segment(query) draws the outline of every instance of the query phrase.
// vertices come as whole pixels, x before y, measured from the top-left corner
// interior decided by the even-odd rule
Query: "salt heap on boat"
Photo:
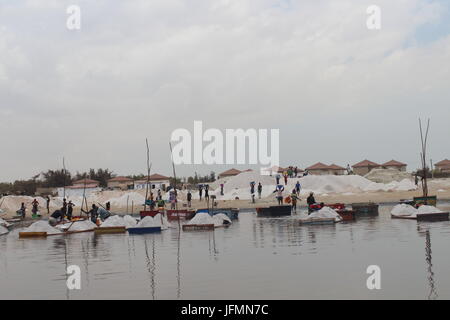
[[[417,214],[429,214],[442,213],[442,211],[437,208],[433,206],[423,205],[421,206],[417,209],[410,205],[406,204],[399,204],[394,207],[391,211],[391,215],[395,217],[408,218],[417,218]]]
[[[123,217],[118,215],[113,215],[115,216],[111,216],[104,221],[101,225],[101,227],[127,227],[125,228],[135,227],[137,222],[135,219],[128,215]]]
[[[161,214],[158,214],[153,217],[149,216],[144,217],[135,227],[142,228],[161,227],[161,230],[165,230],[171,227],[170,223],[167,220],[165,216],[161,216]]]
[[[195,217],[188,222],[187,225],[209,225],[213,224],[216,228],[222,226],[228,222],[231,223],[231,221],[227,215],[221,214],[214,215],[214,217],[211,217],[208,213],[204,212],[200,212],[195,215]]]
[[[323,207],[323,208],[310,214],[310,215],[303,217],[299,218],[302,220],[317,219],[334,219],[336,223],[342,221],[342,217],[333,209],[329,207]]]
[[[36,222],[31,225],[28,227],[22,230],[24,232],[45,232],[48,234],[59,234],[62,232],[59,230],[49,225],[48,221],[42,220],[37,222]]]
[[[63,230],[67,230],[73,232],[86,231],[90,230],[94,230],[97,226],[96,224],[89,220],[83,220],[81,221],[77,221],[72,223],[72,222],[56,226],[56,228]]]

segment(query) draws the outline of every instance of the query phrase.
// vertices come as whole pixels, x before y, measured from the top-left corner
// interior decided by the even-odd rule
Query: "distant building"
[[[151,188],[149,189],[157,189],[166,190],[170,185],[170,177],[165,176],[158,174],[152,174],[154,175],[150,175],[149,179],[151,184]],[[138,180],[134,182],[134,189],[146,189],[147,187],[147,179],[141,179],[143,180]]]
[[[134,187],[134,180],[130,178],[122,176],[120,176],[108,180],[107,183],[108,188],[124,190],[133,189]]]
[[[344,175],[347,171],[347,169],[343,167],[339,166],[335,164],[333,164],[329,166],[330,174],[335,175]]]
[[[230,169],[219,174],[218,178],[223,178],[228,177],[235,176],[241,173],[242,171],[232,168],[233,169]]]
[[[383,169],[396,169],[400,171],[406,172],[407,166],[407,164],[395,160],[391,160],[381,165]]]
[[[450,160],[446,159],[435,164],[435,167],[437,171],[446,173],[450,173]]]
[[[307,170],[310,174],[315,175],[326,175],[330,174],[330,170],[329,166],[320,162],[306,168],[305,170]]]
[[[81,179],[73,182],[72,186],[68,186],[64,188],[58,188],[58,196],[61,197],[71,198],[74,197],[81,197],[84,195],[89,196],[91,193],[103,190],[98,186],[100,185],[99,181],[88,179]]]
[[[370,172],[372,169],[381,168],[381,165],[378,164],[374,162],[368,160],[365,160],[353,165],[353,171],[355,174],[363,176]]]

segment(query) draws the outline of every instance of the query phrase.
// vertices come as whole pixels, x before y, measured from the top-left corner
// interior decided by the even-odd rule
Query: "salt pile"
[[[101,227],[126,227],[126,224],[124,218],[120,216],[116,215],[112,216],[111,216],[101,223]]]
[[[416,217],[417,213],[417,209],[410,205],[406,204],[398,204],[400,205],[396,205],[391,211],[391,214],[394,216],[403,216]]]
[[[131,216],[129,215],[127,215],[123,217],[125,223],[127,228],[134,227],[136,226],[137,222],[137,220]]]
[[[410,180],[411,178],[411,174],[403,171],[400,171],[396,169],[372,169],[369,173],[364,176],[365,178],[377,183],[382,183],[386,184],[395,181],[399,182],[406,179]]]
[[[57,234],[61,233],[61,231],[49,225],[47,221],[42,220],[34,223],[27,228],[26,228],[21,231],[26,232],[45,232],[48,234]]]
[[[391,212],[392,216],[405,217],[409,217],[413,218],[417,217],[417,214],[426,214],[441,213],[442,211],[437,208],[433,206],[422,205],[417,209],[411,206],[412,205],[403,204],[399,204],[394,207]]]
[[[342,219],[338,213],[334,210],[331,208],[327,207],[323,207],[323,208],[310,214],[308,217],[309,218],[321,218],[321,219],[325,218],[329,219],[332,218],[337,222],[341,221]]]
[[[217,221],[218,220],[213,219],[208,213],[204,212],[200,212],[195,215],[193,219],[192,219],[186,224],[191,225],[204,225],[211,224],[216,225]]]
[[[418,208],[418,214],[427,214],[438,213],[442,213],[442,211],[435,207],[433,206],[423,205]]]
[[[7,228],[1,225],[0,226],[0,235],[3,235],[8,233],[9,232]]]
[[[227,223],[227,224],[231,224],[232,222],[230,218],[226,215],[222,213],[217,214],[213,215],[213,219],[215,220],[215,226],[220,226],[225,224],[225,220]]]
[[[301,185],[301,194],[304,195],[310,192],[322,195],[336,193],[341,194],[346,193],[350,193],[354,194],[363,192],[378,191],[403,191],[416,190],[417,188],[411,179],[403,179],[400,181],[393,181],[387,184],[374,182],[358,175],[345,175],[341,176],[329,175],[307,175],[309,176],[298,178],[290,178],[286,187],[282,178],[280,182],[285,188],[285,193],[289,192],[295,188],[295,184],[299,181]],[[276,181],[275,176],[270,176],[260,175],[259,171],[242,172],[238,175],[228,178],[224,185],[224,196],[220,195],[220,187],[209,193],[216,195],[218,200],[232,200],[236,198],[249,200],[251,199],[250,188],[250,182],[254,181],[257,185],[260,181],[263,186],[262,197],[274,196],[273,192],[276,187]],[[220,179],[215,183],[210,186],[216,186],[220,184]]]
[[[144,217],[144,218],[135,226],[139,228],[154,227],[161,227],[161,230],[166,230],[171,227],[171,225],[168,221],[165,216],[161,216],[161,214],[158,214],[153,217],[149,216]]]
[[[161,227],[161,221],[160,217],[157,217],[158,215],[154,218],[150,216],[148,216],[144,217],[136,226],[136,227],[141,228],[157,227]]]
[[[58,225],[56,228],[63,230],[74,231],[83,231],[92,230],[96,228],[97,226],[96,224],[89,220],[84,220],[82,221],[77,221],[73,223],[67,223],[62,225]]]
[[[140,205],[145,203],[145,197],[140,194],[136,192],[129,192],[131,193],[126,193],[120,196],[115,198],[111,198],[105,201],[106,202],[110,202],[111,206],[120,207],[126,207],[128,200],[128,204],[130,207],[133,202],[135,206],[136,205]]]

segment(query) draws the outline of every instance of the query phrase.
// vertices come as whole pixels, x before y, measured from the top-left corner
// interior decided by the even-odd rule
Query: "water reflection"
[[[150,283],[152,299],[155,300],[156,298],[156,284],[155,277],[156,263],[155,244],[155,240],[153,236],[152,237],[152,254],[151,259],[148,252],[148,249],[147,238],[145,238],[144,243],[145,255],[147,264],[146,264],[150,277]]]

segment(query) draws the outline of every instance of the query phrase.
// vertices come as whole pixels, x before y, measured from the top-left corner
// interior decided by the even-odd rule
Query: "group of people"
[[[201,202],[203,195],[203,191],[204,193],[204,197],[205,201],[209,201],[209,186],[208,184],[204,185],[200,184],[198,187],[199,195],[199,199]],[[223,195],[223,183],[221,186],[221,192]]]

